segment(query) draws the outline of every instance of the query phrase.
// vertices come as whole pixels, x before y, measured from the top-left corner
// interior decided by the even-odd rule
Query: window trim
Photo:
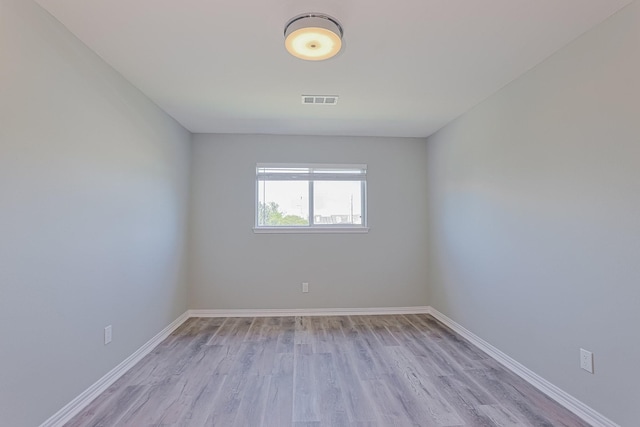
[[[254,210],[254,224],[253,229],[254,233],[365,233],[369,232],[367,205],[367,164],[324,164],[302,163],[256,163]],[[309,225],[305,226],[262,226],[258,225],[259,188],[260,178],[276,176],[282,179],[266,179],[286,181],[293,180],[308,181]],[[362,224],[347,224],[343,225],[331,224],[314,224],[315,215],[314,208],[314,181],[359,181],[361,185],[361,212]],[[288,175],[283,173],[283,177],[276,174],[261,173],[259,169],[271,169],[281,168],[296,169],[307,169],[312,171],[303,173],[298,176],[293,172]],[[320,170],[361,170],[360,175],[336,173],[314,173],[313,169]]]

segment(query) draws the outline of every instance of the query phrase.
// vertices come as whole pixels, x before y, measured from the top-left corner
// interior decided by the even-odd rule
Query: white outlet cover
[[[594,373],[593,362],[593,353],[584,349],[580,349],[580,367],[588,372],[593,373]]]
[[[303,282],[302,285],[302,292],[304,293],[308,293],[309,291],[309,284],[307,282]]]
[[[110,325],[104,328],[104,343],[105,345],[110,343],[112,340],[112,326]]]

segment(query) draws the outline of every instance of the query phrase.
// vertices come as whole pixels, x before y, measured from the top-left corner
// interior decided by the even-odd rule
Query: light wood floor
[[[68,427],[85,426],[249,426],[582,426],[586,424],[429,316],[424,315],[243,318],[191,318],[125,375],[67,424]]]

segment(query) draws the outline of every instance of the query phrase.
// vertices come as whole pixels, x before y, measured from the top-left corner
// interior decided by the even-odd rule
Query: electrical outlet
[[[303,282],[302,285],[302,292],[304,293],[308,293],[309,291],[309,284],[307,282]]]
[[[105,345],[110,343],[112,340],[112,325],[108,325],[108,326],[104,328],[104,343]]]
[[[593,374],[594,373],[593,360],[593,353],[584,349],[580,349],[580,367],[585,370]]]

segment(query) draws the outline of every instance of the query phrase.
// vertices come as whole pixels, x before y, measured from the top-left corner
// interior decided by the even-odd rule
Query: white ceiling
[[[633,0],[323,0],[35,0],[157,104],[192,132],[327,135],[428,136],[504,86],[580,35]],[[338,18],[345,30],[343,50],[337,57],[322,62],[306,62],[290,56],[284,48],[283,27],[291,17],[306,12],[323,12]],[[337,106],[301,105],[301,94],[328,94],[341,96]]]

